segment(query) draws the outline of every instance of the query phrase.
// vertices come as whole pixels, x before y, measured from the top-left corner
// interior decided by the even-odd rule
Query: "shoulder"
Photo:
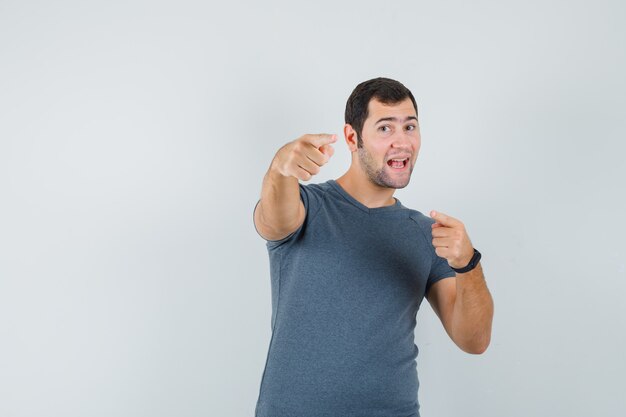
[[[435,223],[435,220],[430,217],[425,215],[417,210],[411,209],[407,209],[409,218],[418,225],[422,229],[430,231],[431,229],[431,225]]]
[[[436,221],[430,217],[425,215],[417,210],[411,209],[407,209],[408,216],[412,223],[418,228],[425,239],[429,243],[432,236],[432,225]]]
[[[328,182],[323,183],[313,183],[305,184],[299,183],[301,197],[306,209],[309,209],[309,205],[318,205],[323,201],[324,197],[332,188]]]
[[[324,194],[331,190],[331,186],[328,182],[324,182],[322,183],[309,183],[307,184],[299,183],[301,189],[303,189],[306,191],[313,193],[320,194]]]

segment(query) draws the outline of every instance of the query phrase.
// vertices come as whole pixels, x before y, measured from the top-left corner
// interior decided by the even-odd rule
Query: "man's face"
[[[371,182],[382,187],[398,189],[408,185],[421,144],[421,140],[416,112],[411,100],[408,98],[401,102],[389,105],[384,104],[374,99],[369,102],[368,109],[368,117],[365,121],[362,131],[362,138],[363,146],[357,150],[361,166]]]

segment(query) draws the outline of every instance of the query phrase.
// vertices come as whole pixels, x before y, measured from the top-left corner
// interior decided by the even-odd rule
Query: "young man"
[[[258,233],[266,240],[270,259],[272,306],[272,335],[255,414],[260,417],[419,417],[417,361],[418,347],[413,343],[416,314],[423,298],[427,298],[452,340],[465,352],[479,354],[486,350],[490,341],[494,305],[480,266],[480,253],[474,249],[461,221],[440,212],[430,211],[430,217],[405,207],[393,196],[395,189],[407,187],[421,144],[416,101],[411,92],[399,82],[383,77],[359,83],[346,104],[344,136],[352,155],[351,166],[342,177],[319,184],[299,184],[315,176],[332,156],[336,136],[327,134],[305,135],[287,144],[278,150],[264,179],[260,199],[254,209],[254,223]]]

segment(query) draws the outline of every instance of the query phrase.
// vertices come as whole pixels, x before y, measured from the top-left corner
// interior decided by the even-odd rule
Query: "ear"
[[[357,134],[350,124],[345,124],[344,129],[344,134],[346,142],[351,153],[355,153],[358,149],[357,144]]]

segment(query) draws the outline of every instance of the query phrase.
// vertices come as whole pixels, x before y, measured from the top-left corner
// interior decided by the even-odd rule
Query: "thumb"
[[[320,146],[319,151],[321,152],[325,155],[330,159],[334,153],[334,149],[332,145],[328,144],[327,144]]]

